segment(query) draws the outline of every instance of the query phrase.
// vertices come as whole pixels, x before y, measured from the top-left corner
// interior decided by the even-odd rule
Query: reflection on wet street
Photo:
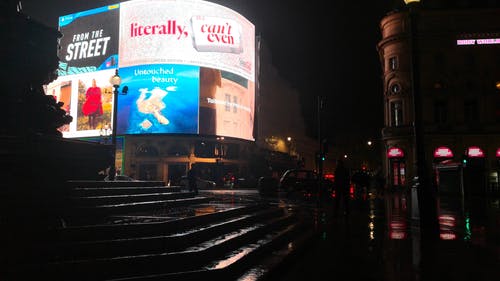
[[[439,236],[433,241],[422,241],[418,213],[410,192],[393,192],[377,193],[373,190],[357,194],[351,199],[352,213],[346,216],[336,217],[332,215],[332,202],[327,202],[319,206],[309,206],[313,225],[318,228],[319,235],[313,245],[306,249],[296,262],[281,272],[278,280],[384,280],[417,281],[440,280],[500,280],[500,198],[465,198],[458,196],[439,197],[436,203],[438,208]]]

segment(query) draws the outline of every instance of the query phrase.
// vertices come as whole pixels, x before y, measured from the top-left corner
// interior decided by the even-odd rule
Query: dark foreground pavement
[[[433,241],[422,241],[417,216],[412,215],[411,198],[408,194],[393,193],[380,196],[369,193],[359,195],[351,200],[351,214],[337,217],[333,216],[332,205],[327,203],[319,207],[311,206],[311,217],[318,231],[318,237],[299,255],[268,276],[266,280],[382,280],[420,281],[447,280],[500,280],[500,216],[499,199],[475,198],[465,199],[457,197],[440,199],[438,203],[439,226],[439,238]]]

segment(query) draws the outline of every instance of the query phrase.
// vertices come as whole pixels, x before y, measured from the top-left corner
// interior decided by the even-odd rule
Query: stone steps
[[[192,193],[161,187],[84,187],[79,185],[71,190],[71,214],[67,224],[49,229],[44,243],[39,243],[33,251],[37,253],[30,259],[17,264],[6,276],[19,280],[43,280],[93,280],[199,280],[208,278],[212,280],[236,280],[256,268],[267,266],[262,262],[275,253],[284,253],[283,257],[289,255],[297,242],[312,236],[312,228],[295,209],[262,201],[248,202],[242,205],[220,202],[209,196],[196,196]],[[159,188],[170,192],[157,192]]]
[[[207,223],[201,223],[195,226],[186,225],[184,228],[173,226],[178,225],[175,221],[166,222],[158,231],[147,236],[139,236],[135,233],[126,238],[70,242],[59,242],[55,248],[55,252],[51,256],[56,260],[63,260],[93,258],[102,258],[127,255],[131,253],[137,254],[153,254],[168,251],[180,251],[185,248],[194,243],[199,243],[224,234],[237,227],[248,226],[261,220],[275,216],[279,216],[282,210],[278,209],[265,209],[242,215],[235,213],[236,216],[225,218],[221,220],[218,216],[206,217]]]

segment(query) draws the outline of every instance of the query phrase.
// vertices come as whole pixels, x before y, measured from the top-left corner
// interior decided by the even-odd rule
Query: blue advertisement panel
[[[198,134],[199,84],[199,67],[186,65],[154,64],[120,68],[120,75],[122,79],[121,88],[128,87],[127,93],[118,97],[118,122],[117,133],[122,134],[178,133],[183,134]]]

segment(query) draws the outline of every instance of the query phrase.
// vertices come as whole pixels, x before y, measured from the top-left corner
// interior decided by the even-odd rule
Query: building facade
[[[117,140],[117,152],[107,158],[113,174],[113,159],[119,172],[144,180],[161,180],[175,185],[195,164],[200,177],[220,182],[224,176],[249,179],[253,185],[259,176],[280,176],[284,170],[302,165],[308,152],[303,119],[297,91],[281,78],[270,62],[270,54],[255,34],[255,26],[238,12],[218,4],[206,1],[180,1],[172,2],[126,1],[59,17],[59,29],[62,35],[58,50],[59,65],[56,80],[45,86],[45,93],[64,105],[64,109],[75,121],[59,129],[63,137],[93,140],[114,145]]]
[[[313,170],[316,164],[314,157],[317,145],[315,140],[306,136],[304,121],[300,104],[298,91],[292,88],[289,83],[282,78],[271,63],[271,53],[263,42],[259,52],[258,84],[256,82],[256,113],[254,135],[255,141],[212,135],[180,135],[176,134],[152,135],[124,135],[119,137],[116,165],[121,173],[143,180],[161,180],[172,185],[178,184],[182,178],[195,163],[200,178],[216,181],[219,185],[225,175],[230,174],[245,180],[241,184],[251,187],[255,187],[259,177],[264,176],[280,177],[286,169],[301,167]]]
[[[382,18],[380,25],[382,37],[377,47],[383,72],[384,124],[381,135],[385,150],[384,170],[389,186],[411,187],[412,180],[417,174],[417,139],[415,132],[421,132],[425,172],[433,182],[444,189],[459,190],[474,193],[498,188],[499,179],[500,135],[500,43],[500,23],[497,18],[500,10],[491,8],[461,9],[428,8],[415,4],[411,8],[392,11]]]

